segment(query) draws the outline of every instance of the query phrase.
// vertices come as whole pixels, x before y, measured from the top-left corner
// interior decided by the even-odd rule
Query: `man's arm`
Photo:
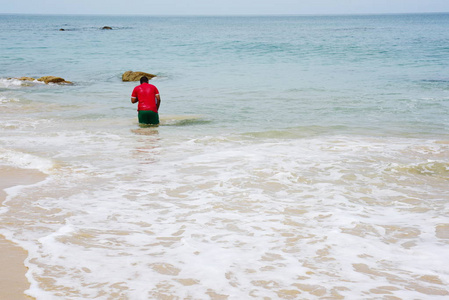
[[[139,87],[135,87],[132,92],[131,97],[131,101],[133,104],[138,102],[138,100],[137,95],[138,97],[137,88]]]
[[[161,104],[161,99],[159,94],[156,94],[156,98],[157,102],[156,105],[158,110],[159,110],[160,102]]]

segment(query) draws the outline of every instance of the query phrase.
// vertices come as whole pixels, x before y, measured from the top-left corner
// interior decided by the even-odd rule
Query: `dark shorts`
[[[138,112],[138,115],[139,123],[144,124],[148,124],[155,125],[159,124],[159,117],[158,113],[151,111],[142,111],[142,110]]]

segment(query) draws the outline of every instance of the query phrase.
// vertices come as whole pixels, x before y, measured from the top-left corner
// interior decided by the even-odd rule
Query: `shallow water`
[[[449,122],[448,49],[447,15],[428,15],[320,17],[185,17],[74,17],[1,15],[0,43],[5,50],[0,56],[5,68],[0,75],[0,160],[3,165],[42,170],[48,179],[33,186],[8,188],[8,200],[0,215],[1,233],[30,252],[26,262],[31,288],[27,293],[39,299],[265,299],[443,299],[449,296],[448,241]],[[129,69],[153,72],[159,76],[153,82],[162,94],[161,125],[155,128],[140,128],[129,96],[135,83],[121,83],[120,74]],[[45,85],[35,82],[22,83],[7,77],[57,75],[76,83],[72,86]],[[98,29],[106,25],[114,27],[110,32]],[[25,30],[24,23],[35,25]]]

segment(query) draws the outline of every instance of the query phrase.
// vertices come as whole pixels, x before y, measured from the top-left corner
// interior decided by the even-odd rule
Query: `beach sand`
[[[27,270],[24,264],[24,261],[27,256],[27,252],[10,241],[6,240],[4,236],[0,235],[0,299],[11,300],[29,300],[34,298],[26,296],[24,292],[30,285],[25,276]],[[0,205],[2,205],[7,195],[4,191],[6,188],[18,185],[28,185],[36,183],[45,179],[45,175],[37,170],[31,170],[0,166]]]

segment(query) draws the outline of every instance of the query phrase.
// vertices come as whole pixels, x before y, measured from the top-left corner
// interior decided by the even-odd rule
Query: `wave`
[[[13,98],[3,97],[5,96],[0,96],[0,103],[3,104],[14,102],[19,102],[19,100]]]
[[[449,83],[449,79],[426,79],[421,81],[424,81],[422,82],[437,83]]]
[[[166,116],[161,118],[161,126],[186,126],[199,125],[208,124],[212,122],[213,121],[207,120],[205,119],[200,116],[190,115],[179,115],[177,116]]]
[[[13,88],[18,88],[26,86],[43,85],[45,85],[45,83],[36,80],[30,81],[32,80],[20,80],[16,78],[0,78],[0,88],[4,88],[8,89]]]
[[[288,139],[296,139],[308,137],[313,136],[318,136],[323,135],[334,134],[349,133],[350,128],[346,126],[321,126],[313,125],[311,126],[304,126],[289,128],[282,130],[272,130],[257,132],[250,132],[243,134],[251,137],[260,138]],[[351,130],[354,132],[354,129]]]
[[[0,148],[0,164],[4,165],[26,169],[35,169],[47,174],[49,174],[54,165],[53,161],[48,159],[31,154],[2,148]]]
[[[404,165],[396,164],[388,168],[387,171],[391,171],[395,172],[408,174],[422,176],[431,176],[438,177],[442,179],[449,180],[449,163],[441,161],[428,160],[427,162]]]

